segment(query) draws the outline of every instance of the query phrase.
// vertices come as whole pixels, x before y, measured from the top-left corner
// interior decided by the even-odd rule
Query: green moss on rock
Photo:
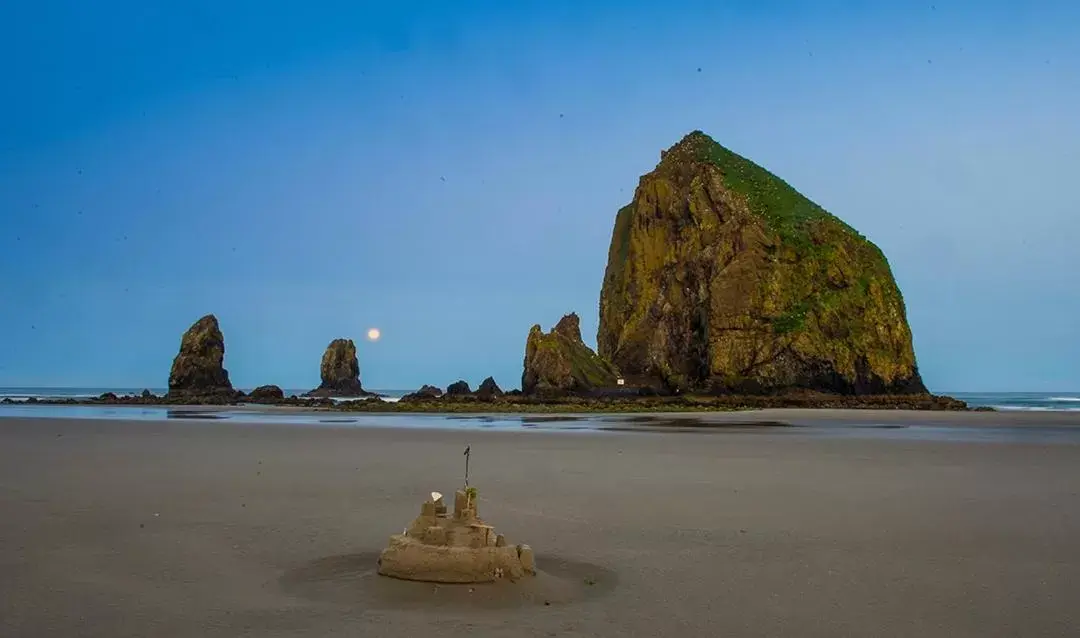
[[[800,388],[852,394],[925,392],[916,364],[904,303],[885,256],[874,244],[768,171],[695,130],[663,154],[657,168],[641,178],[632,202],[617,213],[600,302],[599,355],[613,362],[629,378],[652,379],[675,391],[769,392]]]
[[[618,370],[585,345],[581,338],[579,317],[573,312],[562,318],[550,333],[545,334],[538,324],[531,328],[527,340],[522,381],[522,390],[525,395],[581,393],[600,388],[616,386]]]

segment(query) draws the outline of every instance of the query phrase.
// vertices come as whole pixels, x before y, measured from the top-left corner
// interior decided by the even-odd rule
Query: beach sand
[[[942,441],[805,435],[797,428],[706,428],[678,433],[438,430],[249,424],[207,421],[127,421],[0,418],[0,636],[585,636],[1059,636],[1076,632],[1080,615],[1080,443]],[[511,541],[531,544],[541,573],[534,581],[468,588],[392,581],[374,574],[376,554],[419,512],[420,503],[432,489],[449,493],[461,484],[465,444],[472,448],[471,481],[480,491],[480,514]],[[1077,424],[1077,417],[922,414],[936,426]],[[896,424],[913,416],[788,411],[775,418]],[[741,420],[772,420],[764,411]]]

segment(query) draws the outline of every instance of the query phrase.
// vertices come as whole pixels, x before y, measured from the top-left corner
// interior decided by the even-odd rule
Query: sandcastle
[[[448,515],[441,493],[435,492],[422,505],[420,514],[403,533],[391,536],[389,546],[380,554],[378,574],[410,580],[446,583],[468,583],[489,582],[505,578],[513,580],[536,574],[533,550],[527,545],[508,545],[504,536],[495,533],[493,527],[485,523],[478,517],[475,488],[455,491],[453,515]]]

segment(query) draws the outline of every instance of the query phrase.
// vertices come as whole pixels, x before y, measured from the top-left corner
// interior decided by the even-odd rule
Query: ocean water
[[[1080,411],[1080,392],[1051,392],[1047,393],[1025,392],[971,393],[962,392],[951,393],[946,392],[945,394],[967,402],[970,407],[991,407],[998,410],[1015,411]]]
[[[991,407],[999,410],[1014,411],[1080,411],[1080,392],[989,392],[985,393],[971,392],[942,392],[966,402],[973,407]],[[9,398],[14,401],[22,402],[31,397],[42,398],[87,398],[99,396],[106,392],[112,392],[119,396],[140,394],[144,388],[120,388],[98,387],[66,388],[31,387],[0,387],[0,399]],[[383,396],[383,400],[394,401],[413,390],[371,390]],[[309,389],[284,389],[285,396],[301,395]],[[147,388],[152,392],[159,395],[165,394],[166,388]],[[337,398],[336,401],[345,401],[356,400],[350,398]],[[247,391],[251,388],[240,388]]]

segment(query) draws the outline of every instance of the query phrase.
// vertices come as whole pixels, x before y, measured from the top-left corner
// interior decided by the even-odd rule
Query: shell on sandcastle
[[[409,580],[445,583],[469,583],[490,582],[503,578],[516,579],[535,574],[535,564],[532,549],[527,545],[507,545],[505,538],[478,517],[475,489],[456,491],[453,515],[449,515],[441,494],[435,492],[422,505],[420,514],[403,533],[391,536],[388,547],[383,550],[379,559],[378,574]]]

